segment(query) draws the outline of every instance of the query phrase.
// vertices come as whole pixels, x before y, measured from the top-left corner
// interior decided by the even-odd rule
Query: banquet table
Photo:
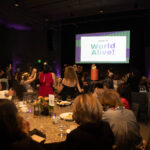
[[[46,138],[45,143],[50,143],[64,141],[66,138],[67,132],[66,132],[68,129],[71,130],[77,127],[77,124],[73,121],[68,121],[61,119],[61,121],[64,127],[64,130],[65,136],[61,137],[62,136],[59,136],[60,131],[59,128],[59,120],[58,123],[54,123],[53,116],[53,115],[52,116],[34,115],[33,110],[33,106],[31,103],[30,106],[31,111],[29,112],[20,112],[20,113],[24,118],[30,122],[30,130],[32,130],[37,129],[41,131],[45,134],[46,134]],[[72,105],[65,106],[61,107],[56,104],[55,105],[52,113],[53,114],[57,117],[58,116],[60,116],[60,114],[68,112],[72,112]]]

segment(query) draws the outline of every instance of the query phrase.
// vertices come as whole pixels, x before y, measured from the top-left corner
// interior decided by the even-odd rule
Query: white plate
[[[66,112],[68,113],[64,113],[60,114],[60,118],[66,120],[70,121],[74,119],[72,117],[73,113],[71,112]]]
[[[60,101],[62,102],[57,102],[57,106],[58,105],[64,106],[71,105],[71,102],[67,101]]]

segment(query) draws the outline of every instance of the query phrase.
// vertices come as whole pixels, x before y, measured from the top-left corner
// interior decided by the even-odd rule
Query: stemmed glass
[[[45,128],[46,127],[44,127],[46,122],[45,121],[46,118],[41,114],[40,114],[36,117],[38,117],[38,123],[39,129],[44,135],[46,131]]]
[[[18,105],[18,99],[14,99],[13,101],[17,108],[17,110],[19,106]]]
[[[60,133],[59,131],[58,137],[59,135],[62,139],[66,134],[64,132],[65,126],[62,119],[60,117],[56,118],[58,119],[58,126]]]

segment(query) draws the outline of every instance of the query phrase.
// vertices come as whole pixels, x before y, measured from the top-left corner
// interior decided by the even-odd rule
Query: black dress
[[[63,84],[62,83],[63,87],[63,88],[60,94],[59,95],[61,96],[62,100],[66,100],[69,95],[71,99],[75,98],[77,89],[76,85],[75,87],[70,87]]]

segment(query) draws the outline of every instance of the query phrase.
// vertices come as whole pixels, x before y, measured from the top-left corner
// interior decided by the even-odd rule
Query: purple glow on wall
[[[150,67],[146,69],[148,70],[146,71],[148,72],[147,75],[149,80],[150,78]]]
[[[13,64],[12,71],[13,75],[16,73],[17,69],[17,65],[21,64],[22,61],[19,59],[15,57],[13,57]]]
[[[11,23],[4,20],[5,19],[0,18],[0,23],[5,25],[7,28],[11,28],[17,30],[31,30],[31,27],[26,26],[24,25]]]
[[[57,65],[56,68],[56,75],[57,77],[61,77],[61,67]]]
[[[31,30],[31,28],[23,25],[13,24],[7,24],[7,27],[10,28],[17,30]]]

